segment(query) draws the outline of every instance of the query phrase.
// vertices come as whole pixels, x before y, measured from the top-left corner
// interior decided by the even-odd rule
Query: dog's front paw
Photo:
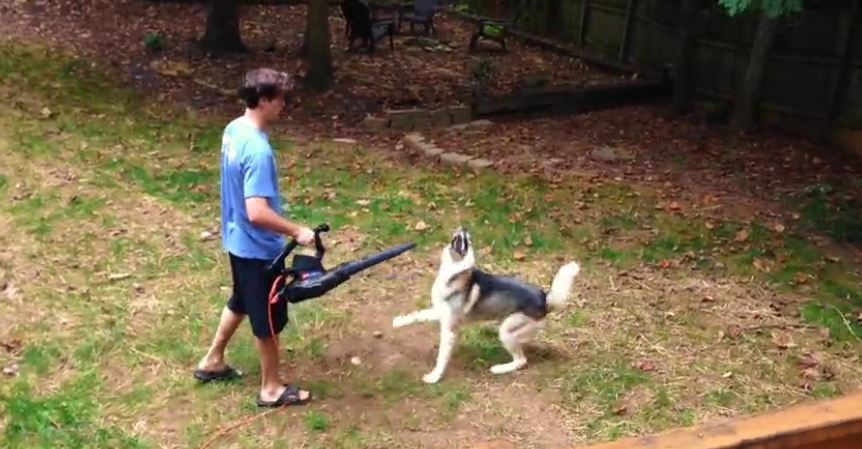
[[[442,374],[436,372],[432,372],[423,376],[423,381],[426,383],[430,384],[434,384],[438,382],[441,378]]]
[[[504,374],[512,372],[523,368],[526,366],[526,362],[510,362],[508,363],[495,365],[490,368],[491,373],[496,374]]]
[[[401,315],[403,316],[398,316],[394,318],[392,322],[392,326],[393,328],[397,328],[405,326],[411,323],[409,317],[405,316]]]

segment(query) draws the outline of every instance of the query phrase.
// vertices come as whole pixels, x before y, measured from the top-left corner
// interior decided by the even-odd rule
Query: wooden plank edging
[[[630,438],[613,442],[581,447],[571,449],[760,449],[812,449],[816,448],[841,449],[862,448],[862,392],[856,392],[837,398],[794,406],[754,416],[749,416],[674,430],[659,434]]]

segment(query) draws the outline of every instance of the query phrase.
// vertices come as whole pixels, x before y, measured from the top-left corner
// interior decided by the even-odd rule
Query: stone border
[[[404,131],[410,131],[463,124],[470,122],[472,118],[472,112],[471,107],[464,105],[457,105],[428,110],[417,108],[398,110],[387,110],[384,117],[370,116],[365,118],[364,123],[365,128],[378,130],[385,129],[390,129]]]
[[[420,133],[416,132],[412,132],[405,135],[402,140],[405,146],[428,157],[451,165],[460,166],[465,166],[477,171],[488,168],[493,168],[493,162],[482,158],[477,158],[459,153],[453,152],[448,152],[438,147],[430,142],[426,142],[425,137]]]

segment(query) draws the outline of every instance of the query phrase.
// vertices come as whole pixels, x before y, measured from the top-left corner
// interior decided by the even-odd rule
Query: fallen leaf
[[[702,298],[702,302],[708,302],[706,303],[714,302],[714,297],[710,295],[706,295]]]
[[[420,220],[420,221],[415,224],[414,223],[413,229],[417,231],[424,231],[428,229],[429,228],[428,224],[423,221]]]
[[[827,380],[831,380],[835,378],[836,374],[834,370],[831,366],[826,365],[822,365],[820,371],[823,378],[823,379]]]
[[[728,372],[723,373],[721,377],[726,379],[732,377],[732,372],[728,371]]]
[[[755,258],[752,263],[752,264],[758,271],[765,272],[770,272],[771,270],[769,264],[769,262],[764,259],[759,258]]]
[[[802,377],[809,380],[819,380],[820,376],[820,371],[814,367],[810,367],[808,368],[803,369],[802,373]]]
[[[736,233],[734,240],[737,242],[744,242],[748,240],[749,236],[749,231],[746,229],[742,229]]]
[[[806,368],[810,368],[818,366],[820,362],[819,358],[816,355],[809,352],[806,352],[801,355],[798,362],[801,367]]]
[[[652,361],[647,359],[643,359],[636,362],[634,365],[635,368],[646,372],[650,372],[655,370],[655,366],[653,362]]]
[[[9,340],[0,342],[0,346],[8,353],[12,354],[16,354],[20,351],[22,344],[21,340],[17,339],[12,339],[14,340]]]
[[[516,250],[513,255],[514,260],[519,261],[521,261],[526,259],[526,254],[523,252],[522,251]]]
[[[781,350],[788,349],[796,346],[791,337],[789,333],[777,330],[773,330],[771,334],[773,343]]]
[[[10,283],[5,283],[0,289],[0,293],[2,293],[2,296],[8,299],[13,300],[17,298],[20,290],[18,289]]]
[[[623,403],[619,405],[615,408],[613,413],[618,416],[622,416],[627,414],[628,410],[628,405]]]
[[[50,118],[53,114],[53,112],[47,107],[43,107],[41,111],[41,115],[45,118]]]

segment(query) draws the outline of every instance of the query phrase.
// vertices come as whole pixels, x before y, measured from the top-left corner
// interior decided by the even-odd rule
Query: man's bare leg
[[[265,402],[270,402],[277,401],[286,388],[285,384],[281,381],[278,371],[279,361],[278,348],[275,340],[271,338],[255,338],[256,346],[260,356],[261,374],[261,384],[260,399]],[[309,396],[309,392],[304,390],[299,390],[299,399],[305,401]]]
[[[226,366],[224,359],[225,348],[245,316],[235,313],[225,306],[222,312],[219,325],[210,347],[208,351],[198,364],[198,369],[206,371],[216,371],[223,370]]]

